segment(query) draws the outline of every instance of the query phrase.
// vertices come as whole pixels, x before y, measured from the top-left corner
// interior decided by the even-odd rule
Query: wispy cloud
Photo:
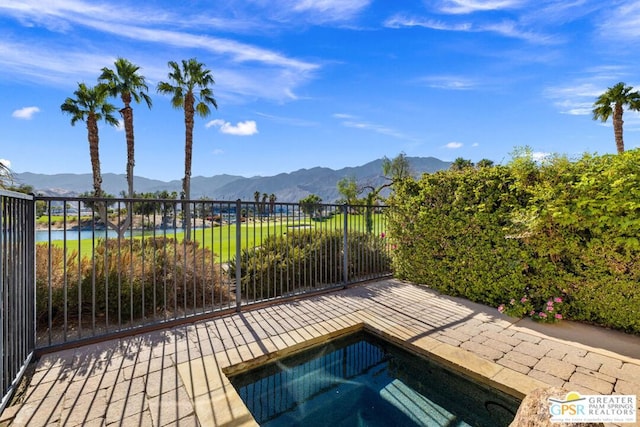
[[[516,9],[523,6],[527,2],[522,0],[442,0],[437,7],[440,13],[453,14],[467,14],[471,13],[509,9]]]
[[[345,113],[336,113],[331,116],[337,119],[341,120],[341,124],[346,127],[369,131],[399,139],[410,140],[414,140],[414,139],[394,129],[381,125],[360,120],[357,116]]]
[[[459,76],[428,76],[420,79],[418,81],[425,84],[429,87],[440,89],[455,90],[469,90],[475,88],[478,82],[468,78]]]
[[[633,74],[624,68],[619,66],[602,65],[585,70],[584,75],[576,78],[562,85],[548,87],[543,91],[543,95],[548,99],[550,99],[559,111],[564,114],[575,115],[592,115],[593,104],[598,96],[605,92],[607,88]]]
[[[20,109],[14,111],[13,110],[12,117],[20,119],[28,120],[32,119],[35,114],[41,111],[40,110],[39,108],[35,106],[31,106],[29,107],[24,107]]]
[[[0,66],[12,73],[19,79],[60,84],[95,78],[96,70],[113,62],[115,56],[103,53],[112,51],[112,47],[102,37],[93,37],[91,45],[82,42],[74,43],[81,31],[95,31],[104,35],[155,45],[155,49],[134,52],[137,58],[133,58],[150,82],[166,79],[166,61],[162,64],[158,56],[147,53],[152,50],[169,52],[184,51],[192,57],[195,51],[199,60],[212,67],[216,81],[224,81],[223,96],[233,100],[247,97],[275,99],[279,101],[297,99],[296,89],[314,78],[320,64],[294,58],[272,49],[227,38],[209,35],[198,30],[211,31],[210,21],[215,21],[215,25],[224,26],[220,19],[208,19],[200,16],[182,17],[169,10],[121,5],[117,7],[106,3],[92,3],[79,0],[62,0],[44,4],[31,0],[0,5],[0,16],[9,16],[27,27],[42,26],[56,35],[65,34],[47,38],[47,44],[30,42],[22,36],[9,35],[0,40]]]
[[[287,10],[287,6],[291,6],[289,10],[296,12],[297,14],[304,13],[308,21],[315,23],[321,23],[345,21],[352,19],[370,5],[373,0],[285,0],[283,1],[277,1],[274,3],[284,6],[283,10]]]
[[[498,34],[505,37],[524,40],[531,43],[547,45],[548,44],[558,44],[564,41],[556,36],[549,35],[526,29],[522,25],[515,21],[511,20],[503,20],[499,22],[478,23],[466,22],[447,22],[430,18],[418,17],[413,17],[402,15],[396,15],[384,21],[384,26],[388,28],[419,27],[442,31],[481,33],[486,32]]]
[[[463,147],[464,144],[460,142],[450,142],[445,145],[445,148],[452,149],[458,149],[462,147]]]
[[[311,120],[302,119],[294,117],[286,117],[269,114],[257,112],[255,114],[268,120],[277,123],[285,124],[294,126],[307,127],[318,126],[319,124],[318,122],[310,121]]]
[[[640,1],[636,1],[623,2],[618,5],[613,5],[604,12],[604,19],[601,19],[598,26],[599,36],[608,40],[612,39],[622,43],[627,42],[631,42],[635,43],[640,36]]]
[[[238,136],[249,136],[254,135],[258,133],[257,125],[255,121],[251,120],[243,121],[239,122],[235,125],[220,119],[216,119],[206,123],[205,128],[218,127],[221,133]]]

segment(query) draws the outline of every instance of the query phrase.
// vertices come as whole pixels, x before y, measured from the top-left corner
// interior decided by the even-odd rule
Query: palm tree
[[[6,188],[11,182],[12,184],[12,173],[9,167],[2,162],[0,160],[0,188]]]
[[[106,67],[102,68],[102,73],[97,80],[107,87],[109,95],[115,97],[119,96],[125,106],[120,110],[124,123],[127,147],[127,166],[126,171],[128,187],[128,197],[132,198],[134,194],[134,187],[133,183],[134,177],[134,140],[133,117],[133,110],[130,105],[132,100],[139,104],[143,99],[149,109],[153,103],[147,93],[148,89],[144,76],[137,73],[140,67],[123,58],[118,58],[114,63],[115,67],[115,71]]]
[[[277,197],[274,193],[271,193],[269,196],[269,206],[270,206],[269,210],[271,214],[273,214],[275,213],[275,209]]]
[[[117,126],[118,122],[113,114],[116,107],[106,101],[108,94],[107,89],[104,85],[100,85],[93,87],[89,87],[82,83],[78,83],[78,89],[74,92],[75,98],[67,98],[61,106],[62,113],[71,114],[71,126],[75,125],[79,121],[85,121],[87,127],[89,147],[93,176],[94,197],[99,197],[103,196],[101,187],[102,179],[100,169],[98,121],[103,120],[113,126]]]
[[[185,133],[185,173],[183,181],[183,191],[186,202],[184,206],[185,238],[190,241],[190,209],[188,200],[190,199],[190,183],[192,159],[194,117],[196,113],[202,117],[207,117],[211,111],[209,105],[214,106],[217,110],[217,104],[210,86],[215,84],[211,71],[205,68],[203,63],[198,62],[194,57],[188,60],[182,60],[182,67],[172,60],[168,64],[170,71],[168,77],[173,84],[166,82],[158,82],[157,92],[173,96],[171,101],[173,108],[184,109]]]
[[[623,128],[623,109],[626,105],[629,110],[640,111],[640,93],[624,83],[619,82],[597,98],[593,106],[593,119],[596,120],[600,119],[602,122],[606,122],[610,116],[613,116],[613,124],[615,141],[618,153],[624,153]]]

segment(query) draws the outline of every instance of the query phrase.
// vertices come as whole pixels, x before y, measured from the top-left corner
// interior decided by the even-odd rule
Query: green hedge
[[[396,245],[393,262],[396,275],[401,278],[428,285],[445,293],[496,306],[525,298],[535,312],[543,311],[551,298],[562,298],[563,316],[640,333],[640,150],[633,150],[620,155],[587,156],[575,161],[556,156],[539,164],[526,152],[505,166],[442,172],[424,175],[419,181],[408,180],[397,185],[390,201],[389,234]]]
[[[300,230],[267,238],[260,247],[243,251],[241,256],[242,288],[242,296],[251,300],[257,300],[335,285],[343,282],[344,269],[343,262],[343,234],[341,230],[334,231],[312,230]],[[390,270],[391,260],[389,255],[385,238],[371,233],[350,232],[348,236],[348,276],[350,280],[375,277]],[[230,263],[230,276],[235,277],[236,259]]]

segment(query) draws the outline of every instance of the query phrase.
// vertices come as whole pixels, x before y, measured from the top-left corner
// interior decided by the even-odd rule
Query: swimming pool
[[[232,383],[260,426],[478,426],[496,427],[509,426],[520,403],[518,399],[473,380],[434,361],[417,355],[367,332],[361,331],[326,343],[308,350],[230,377]]]

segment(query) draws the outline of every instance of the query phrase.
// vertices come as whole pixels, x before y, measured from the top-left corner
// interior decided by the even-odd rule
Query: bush
[[[241,277],[242,295],[250,300],[258,300],[343,283],[344,268],[343,263],[343,231],[300,230],[291,232],[281,236],[272,236],[266,239],[260,247],[250,250],[243,250],[241,257]],[[350,280],[371,276],[390,271],[390,259],[388,255],[384,238],[367,233],[350,232],[348,238],[348,273]],[[230,262],[231,277],[235,275],[237,260]]]
[[[517,301],[526,296],[535,313],[544,312],[550,299],[562,297],[562,316],[640,333],[640,213],[640,150],[632,150],[619,155],[585,156],[575,162],[559,155],[537,163],[526,150],[506,166],[440,172],[424,176],[419,180],[407,180],[396,187],[396,192],[390,199],[389,231],[395,245],[393,264],[397,277],[426,284],[444,293],[495,306],[509,307],[511,300]],[[531,315],[531,309],[521,314]]]
[[[66,261],[61,247],[38,244],[36,250],[37,319],[41,322],[48,322],[50,312],[54,323],[64,320],[66,307],[67,318],[75,319],[80,315],[86,318],[93,316],[114,322],[125,322],[157,315],[168,315],[190,310],[198,311],[209,306],[226,302],[228,298],[228,290],[222,285],[219,264],[214,262],[214,256],[209,250],[198,248],[197,242],[179,243],[172,239],[157,238],[144,240],[134,239],[120,242],[116,239],[103,240],[97,244],[92,258],[82,258],[79,263],[76,251],[67,252]]]

